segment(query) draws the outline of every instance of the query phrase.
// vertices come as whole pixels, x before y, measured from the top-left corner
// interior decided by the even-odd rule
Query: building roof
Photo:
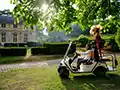
[[[14,24],[15,18],[14,18],[11,16],[5,16],[1,15],[0,18],[0,23],[10,24]],[[17,24],[22,24],[22,22],[23,24],[22,19],[20,19],[20,23]]]

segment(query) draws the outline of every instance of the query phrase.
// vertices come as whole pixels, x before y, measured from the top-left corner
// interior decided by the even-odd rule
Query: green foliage
[[[119,52],[120,51],[118,45],[116,44],[112,46],[111,51],[114,52]]]
[[[81,35],[80,35],[77,40],[81,45],[79,46],[84,47],[85,47],[85,45],[89,42],[89,38],[87,36]]]
[[[115,37],[113,40],[112,38],[110,42],[111,44],[111,49],[114,53],[115,52],[119,51],[119,49],[118,45],[115,40]]]
[[[114,39],[115,37],[115,35],[113,34],[102,34],[101,37],[106,40]]]
[[[120,27],[117,32],[117,36],[116,34],[115,39],[120,49]]]
[[[14,17],[17,18],[22,18],[25,24],[30,27],[33,28],[33,25],[37,25],[41,29],[47,26],[48,30],[54,30],[54,28],[55,26],[57,30],[66,30],[66,32],[68,32],[72,31],[71,24],[71,23],[78,24],[79,24],[82,29],[85,29],[89,27],[94,24],[101,24],[103,27],[105,32],[109,29],[113,26],[113,24],[116,31],[119,26],[120,28],[120,2],[117,1],[119,0],[11,0],[11,3],[16,5],[13,11]],[[48,4],[48,9],[45,11],[41,8],[43,4],[44,3]]]
[[[118,28],[116,26],[116,24],[115,26],[112,22],[111,25],[109,27],[105,27],[103,31],[102,29],[102,33],[105,34],[115,34],[116,33]],[[105,30],[105,31],[104,32],[104,30]]]
[[[111,46],[111,50],[112,52],[116,52],[120,51],[117,43],[116,44],[115,38],[111,38],[109,41],[108,46]]]

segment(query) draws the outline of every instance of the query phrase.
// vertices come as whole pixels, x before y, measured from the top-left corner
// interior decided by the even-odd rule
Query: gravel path
[[[43,61],[35,62],[27,62],[15,64],[6,64],[0,65],[0,72],[7,72],[8,70],[12,70],[24,68],[28,68],[39,67],[48,67],[52,65],[59,64],[59,63],[61,59],[58,59],[56,60]]]
[[[62,59],[58,59],[56,60],[52,60],[44,61],[32,62],[28,62],[13,64],[1,64],[0,67],[0,72],[7,72],[8,70],[12,70],[24,68],[28,68],[39,67],[48,67],[52,65],[59,64],[61,60]],[[114,53],[114,54],[117,54],[115,55],[120,57],[120,53]],[[109,52],[105,52],[108,54],[113,54],[113,53]]]

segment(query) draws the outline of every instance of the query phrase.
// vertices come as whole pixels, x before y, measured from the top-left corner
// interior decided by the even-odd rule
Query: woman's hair
[[[91,34],[95,35],[96,33],[99,34],[100,32],[101,29],[102,31],[102,26],[98,24],[99,25],[93,25],[90,30],[90,34]]]
[[[100,31],[100,29],[98,28],[96,28],[96,33],[99,33]]]

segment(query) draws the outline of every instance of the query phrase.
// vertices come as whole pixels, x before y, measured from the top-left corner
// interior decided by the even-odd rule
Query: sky
[[[10,0],[0,0],[0,10],[8,9],[12,10],[14,7],[14,5],[10,4]]]

